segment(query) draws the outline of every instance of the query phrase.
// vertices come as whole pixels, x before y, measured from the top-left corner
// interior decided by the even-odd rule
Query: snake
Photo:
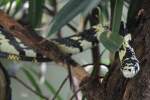
[[[19,38],[13,36],[3,28],[1,26],[0,28],[0,58],[4,58],[6,59],[18,61],[22,60],[23,61],[42,62],[48,62],[52,60],[36,52],[31,48],[23,43]],[[100,24],[99,24],[83,31],[78,34],[77,34],[67,37],[56,39],[51,39],[50,41],[54,43],[64,54],[76,54],[80,52],[84,51],[93,47],[94,46],[99,44],[100,38],[99,39],[100,35],[104,32],[108,32],[109,31],[108,27],[103,26]],[[131,34],[127,33],[125,36],[121,35],[125,38],[123,38],[123,42],[121,46],[118,51],[119,53],[119,58],[121,63],[121,67],[120,68],[122,73],[125,78],[131,78],[133,77],[139,72],[140,68],[138,59],[136,57],[134,50],[130,44],[131,38]]]

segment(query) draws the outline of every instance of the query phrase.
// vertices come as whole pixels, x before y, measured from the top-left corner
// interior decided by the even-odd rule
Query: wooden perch
[[[55,44],[50,41],[45,39],[45,38],[42,37],[37,35],[37,34],[30,33],[26,28],[21,25],[12,18],[7,15],[7,14],[2,11],[0,11],[0,26],[2,27],[9,32],[9,33],[18,38],[28,46],[34,49],[35,51],[40,53],[51,59],[60,64],[64,64],[62,65],[67,68],[67,65],[71,66],[72,68],[73,75],[75,75],[75,77],[81,81],[82,80],[86,77],[90,76],[89,75],[81,66],[80,68],[80,65],[74,61],[73,60],[62,53]]]

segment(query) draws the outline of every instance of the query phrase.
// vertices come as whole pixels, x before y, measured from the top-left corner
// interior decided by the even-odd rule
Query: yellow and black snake
[[[51,60],[45,57],[40,54],[36,53],[33,49],[23,44],[21,40],[15,37],[14,37],[2,28],[0,28],[0,57],[2,58],[6,58],[12,60],[35,61],[40,62],[47,62]],[[99,36],[100,38],[101,33],[108,31],[109,31],[107,27],[103,27],[102,25],[98,25],[79,33],[81,34],[71,36],[69,37],[59,39],[55,39],[49,40],[56,44],[63,53],[70,54],[75,54],[83,51],[87,49],[92,48],[92,46],[98,44],[100,40]],[[139,63],[136,57],[133,49],[130,45],[129,42],[131,39],[130,34],[128,34],[124,36],[124,40],[123,43],[118,52],[119,52],[119,56],[121,63],[121,70],[125,78],[131,78],[135,76],[138,72],[140,70]]]

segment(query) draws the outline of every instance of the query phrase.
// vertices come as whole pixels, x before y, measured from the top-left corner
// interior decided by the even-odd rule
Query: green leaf
[[[52,21],[52,25],[51,29],[48,34],[49,36],[54,33],[56,32],[71,20],[77,15],[82,12],[84,12],[86,14],[92,10],[92,8],[93,8],[97,5],[99,1],[102,1],[100,0],[70,0],[59,12],[53,19]]]
[[[5,5],[9,2],[11,1],[9,0],[0,0],[0,6]]]
[[[45,85],[49,91],[51,91],[55,96],[56,92],[56,91],[52,85],[46,80],[45,81]],[[58,94],[57,97],[58,100],[63,100],[61,96]]]
[[[115,3],[115,6],[113,15],[112,28],[112,32],[105,32],[101,34],[100,39],[103,44],[110,52],[115,53],[120,47],[123,41],[123,39],[119,34],[120,25],[121,21],[123,6],[123,0],[116,0]],[[114,3],[114,2],[115,1],[111,2],[112,3]]]
[[[36,27],[40,24],[42,16],[43,11],[42,6],[44,5],[44,1],[46,0],[29,0],[29,7],[28,12],[29,10],[29,17],[30,25],[31,23],[32,27]]]
[[[121,36],[117,35],[112,35],[112,33],[108,32],[104,32],[100,35],[100,39],[103,44],[110,52],[115,53],[117,50],[118,52],[118,50],[122,44],[123,40],[123,38]]]
[[[123,5],[123,1],[125,0],[116,0],[115,5],[113,16],[112,27],[112,32],[114,35],[118,34],[120,28],[120,24],[122,15]]]
[[[24,3],[26,3],[21,0],[16,0],[15,3],[16,1],[16,5],[15,10],[12,16],[14,16],[23,6]]]
[[[46,80],[45,79],[45,83],[44,83],[48,90],[54,95],[56,94],[56,90],[55,89],[52,85],[53,84],[51,84]],[[37,76],[38,74],[32,67],[31,70],[33,73],[33,74]],[[57,97],[58,100],[63,100],[61,96],[58,94]]]
[[[99,6],[100,8],[100,20],[103,26],[104,25],[105,25],[109,18],[109,14],[108,5],[109,1],[108,3],[109,0],[104,0],[106,1],[101,2]]]
[[[32,74],[31,72],[24,68],[22,68],[23,71],[28,79],[32,85],[36,90],[38,92],[41,94],[42,94],[42,92],[37,82],[36,81],[36,80]]]

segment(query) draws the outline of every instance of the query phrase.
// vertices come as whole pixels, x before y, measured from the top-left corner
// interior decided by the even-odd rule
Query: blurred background
[[[90,24],[89,17],[93,8],[96,8],[98,12],[98,18],[101,24],[105,26],[112,26],[112,31],[116,27],[119,29],[120,24],[118,24],[121,20],[125,22],[127,21],[128,14],[128,10],[131,6],[131,2],[136,0],[0,0],[0,9],[4,11],[15,19],[23,25],[27,26],[37,31],[38,34],[48,39],[66,37],[81,32],[86,29],[90,28]],[[67,76],[68,75],[68,71],[57,64],[53,62],[40,63],[36,63],[21,61],[13,61],[5,59],[0,59],[3,64],[6,68],[11,77],[12,100],[46,100],[42,96],[52,99],[58,90],[59,87]],[[72,56],[75,61],[82,65],[91,64],[92,62],[92,57],[91,50],[87,50],[83,52]],[[69,100],[73,94],[70,88],[70,84],[68,79],[62,88],[60,92],[56,97],[56,100]],[[107,47],[106,49],[101,42],[99,46],[101,55],[101,63],[108,65],[113,61],[112,56]],[[114,26],[116,25],[112,23],[115,22],[119,26]],[[113,15],[116,16],[117,17],[113,17]]]

